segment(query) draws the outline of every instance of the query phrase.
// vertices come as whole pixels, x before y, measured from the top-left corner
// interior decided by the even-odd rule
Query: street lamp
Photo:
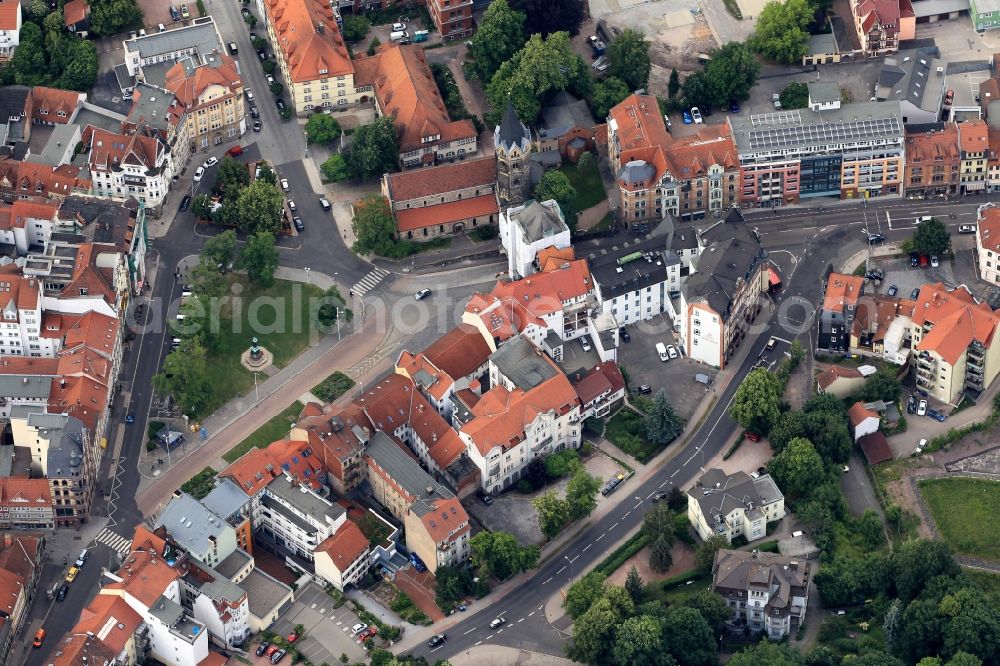
[[[338,342],[341,340],[340,321],[343,311],[340,307],[337,307],[336,312],[337,331],[338,335]]]
[[[569,584],[572,584],[573,576],[573,561],[567,556],[569,555],[564,555],[564,559],[568,562],[570,571],[569,582]]]
[[[307,284],[311,284],[310,277],[310,267],[304,267],[304,269],[306,276],[307,280]]]
[[[259,405],[259,394],[257,378],[258,373],[254,371],[254,384],[256,401]]]

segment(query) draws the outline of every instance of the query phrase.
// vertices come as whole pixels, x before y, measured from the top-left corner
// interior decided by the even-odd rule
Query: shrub
[[[648,536],[644,531],[640,530],[610,554],[593,569],[609,576],[620,567],[629,559],[645,547],[648,541]]]

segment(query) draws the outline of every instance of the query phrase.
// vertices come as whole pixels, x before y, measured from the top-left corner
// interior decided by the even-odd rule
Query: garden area
[[[355,387],[356,382],[341,371],[336,371],[315,387],[311,391],[314,395],[325,403],[333,402]]]
[[[210,467],[206,467],[192,477],[179,488],[196,499],[200,500],[209,494],[213,488],[216,472]]]
[[[227,462],[232,463],[253,448],[262,448],[287,436],[291,425],[298,417],[304,407],[301,402],[295,400],[293,404],[271,419],[255,432],[229,450],[223,457]]]
[[[606,194],[596,160],[584,160],[582,164],[566,163],[558,170],[566,175],[575,192],[575,196],[571,205],[573,210],[580,212],[600,203],[605,199]]]
[[[933,517],[941,537],[953,551],[959,554],[993,560],[1000,559],[1000,530],[988,527],[994,524],[992,519],[1000,510],[1000,483],[983,479],[953,477],[919,481],[919,489]]]

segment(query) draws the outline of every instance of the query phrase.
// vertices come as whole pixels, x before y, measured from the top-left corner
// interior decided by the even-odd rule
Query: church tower
[[[495,147],[497,162],[497,185],[501,208],[519,205],[529,198],[531,186],[529,157],[531,149],[531,139],[530,130],[520,121],[511,103],[509,102],[500,125],[495,128]]]

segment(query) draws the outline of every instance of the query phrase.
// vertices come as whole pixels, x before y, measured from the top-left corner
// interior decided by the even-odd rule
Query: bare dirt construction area
[[[592,17],[603,19],[611,35],[627,29],[635,30],[644,34],[651,43],[650,55],[652,66],[649,84],[649,92],[665,97],[671,69],[677,69],[683,79],[684,73],[699,70],[698,53],[710,53],[718,46],[704,15],[696,2],[679,3],[674,0],[655,0],[651,2],[637,2],[633,0],[592,0],[590,4]]]

